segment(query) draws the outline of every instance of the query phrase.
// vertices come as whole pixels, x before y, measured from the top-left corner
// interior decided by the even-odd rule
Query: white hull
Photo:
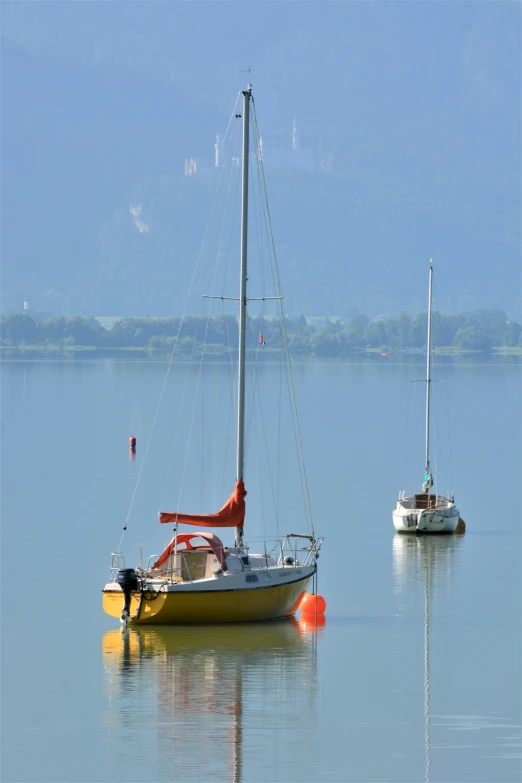
[[[392,513],[393,523],[396,531],[404,533],[454,533],[459,520],[459,512],[454,503],[443,496],[419,494],[399,499]]]

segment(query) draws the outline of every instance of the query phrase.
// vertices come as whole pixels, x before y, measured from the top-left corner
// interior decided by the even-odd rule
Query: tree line
[[[1,343],[4,349],[56,346],[64,350],[85,347],[105,349],[134,349],[154,351],[170,351],[176,342],[179,350],[192,350],[195,344],[200,350],[203,344],[216,353],[235,348],[238,342],[238,322],[234,315],[176,317],[168,318],[123,318],[107,329],[95,317],[40,317],[26,313],[12,313],[1,318]],[[422,350],[426,346],[427,328],[427,312],[412,317],[401,311],[397,316],[371,318],[358,314],[346,319],[325,320],[312,324],[303,316],[285,318],[285,326],[290,353],[326,357],[338,357],[370,349],[386,351],[407,350]],[[508,320],[502,311],[484,309],[461,315],[443,315],[435,312],[432,317],[432,346],[467,350],[489,351],[494,347],[522,347],[521,324]],[[281,325],[278,319],[249,317],[248,328],[251,343],[257,344],[261,332],[268,350],[281,347]]]

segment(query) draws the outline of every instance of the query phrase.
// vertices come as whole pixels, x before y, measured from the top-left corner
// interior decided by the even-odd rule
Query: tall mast
[[[428,318],[427,353],[427,365],[426,388],[426,461],[425,459],[426,467],[425,472],[428,476],[430,472],[429,453],[429,425],[430,403],[430,387],[431,381],[430,377],[431,363],[431,323],[432,301],[432,277],[433,273],[432,262],[430,258],[429,287]]]
[[[243,101],[243,141],[242,164],[242,207],[241,240],[240,291],[239,318],[239,358],[238,381],[238,426],[237,449],[237,481],[244,481],[244,431],[245,409],[245,358],[246,334],[247,272],[248,205],[249,144],[249,118],[250,102],[252,95],[252,86],[248,84],[248,90],[242,91]],[[235,527],[235,536],[236,546],[242,547],[243,530]]]

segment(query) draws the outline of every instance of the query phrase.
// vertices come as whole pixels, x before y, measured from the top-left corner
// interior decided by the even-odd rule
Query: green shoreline
[[[132,354],[137,357],[169,357],[175,346],[177,359],[203,355],[223,359],[232,355],[239,339],[237,318],[232,314],[160,318],[121,318],[107,328],[94,316],[36,317],[27,313],[13,313],[0,318],[1,356],[90,356],[94,353],[98,356]],[[319,324],[310,323],[304,315],[285,318],[285,330],[287,345],[292,356],[305,358],[336,359],[378,355],[421,356],[425,348],[427,329],[427,313],[420,313],[412,318],[402,312],[394,317],[379,317],[371,320],[365,315],[354,315],[344,321],[325,319]],[[484,310],[464,315],[432,314],[432,344],[437,355],[460,356],[479,354],[520,356],[522,346],[522,326],[517,322],[507,321],[505,314],[499,311]],[[256,317],[248,319],[248,335],[254,351],[258,340],[264,347],[259,354],[260,360],[268,359],[278,354],[285,339],[282,334],[280,319]]]
[[[95,354],[108,356],[112,354],[138,354],[144,356],[157,358],[170,357],[172,353],[163,349],[144,346],[92,346],[53,344],[46,343],[31,345],[26,344],[16,345],[0,345],[0,358],[40,357],[82,358],[76,354]],[[400,357],[425,357],[424,352],[417,350],[389,349],[385,352],[380,348],[355,348],[342,354],[327,356],[319,356],[312,352],[291,352],[291,358],[324,361],[367,356]],[[454,346],[440,346],[432,350],[434,355],[447,356],[522,356],[522,347],[493,347],[489,350],[475,350],[459,348]],[[205,356],[217,358],[236,354],[236,348],[218,349],[214,348],[205,350]],[[196,347],[194,351],[184,348],[176,350],[175,359],[182,360],[201,355],[201,347]],[[279,355],[281,350],[266,348],[261,355],[268,357]]]

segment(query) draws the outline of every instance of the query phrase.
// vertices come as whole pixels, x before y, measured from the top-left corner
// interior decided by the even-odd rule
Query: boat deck
[[[408,509],[423,510],[447,506],[450,502],[447,498],[433,494],[427,495],[429,494],[420,493],[406,497],[400,501],[403,508]]]

